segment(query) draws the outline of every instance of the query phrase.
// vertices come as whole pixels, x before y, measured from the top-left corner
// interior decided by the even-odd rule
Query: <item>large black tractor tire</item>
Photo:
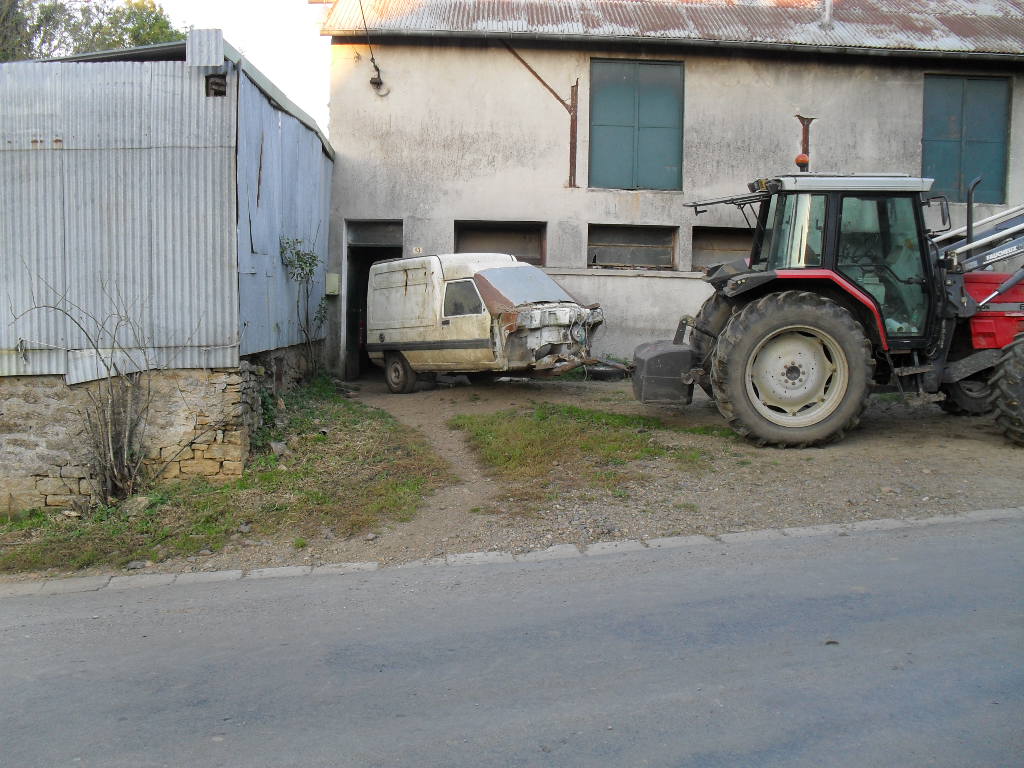
[[[947,413],[959,416],[981,416],[991,413],[993,409],[991,398],[992,391],[986,378],[969,378],[942,386],[941,390],[945,395],[947,399],[938,402],[939,407]]]
[[[1008,439],[1017,444],[1024,446],[1024,333],[1019,333],[1015,338],[1004,350],[989,381],[992,392],[991,402],[996,414],[996,422]]]
[[[387,386],[392,393],[405,394],[413,392],[417,381],[417,376],[404,356],[399,352],[390,352],[385,354],[385,364],[384,369]]]
[[[746,305],[733,315],[718,338],[712,360],[711,379],[718,407],[733,429],[758,444],[785,447],[804,447],[835,442],[856,426],[866,406],[873,382],[874,361],[870,344],[860,323],[843,307],[831,300],[809,292],[787,291],[767,295]]]
[[[710,374],[713,353],[719,335],[733,314],[734,305],[716,291],[704,302],[694,319],[694,326],[691,335],[691,344],[696,352],[695,359],[697,364],[705,373],[696,378],[697,383],[710,398],[715,399]]]

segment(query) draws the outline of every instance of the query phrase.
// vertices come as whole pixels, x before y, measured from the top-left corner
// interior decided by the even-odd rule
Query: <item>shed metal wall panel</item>
[[[325,155],[319,136],[292,116],[274,107],[268,98],[244,75],[240,81],[238,126],[238,272],[241,339],[239,352],[243,355],[297,344],[303,341],[296,309],[300,286],[288,278],[280,247],[281,238],[301,239],[303,249],[313,250],[321,257],[309,303],[312,314],[324,294],[324,276],[327,257],[331,160]]]
[[[109,345],[111,327],[122,319],[118,344],[157,349],[164,366],[181,367],[235,364],[238,338],[234,186],[235,73],[229,71],[228,96],[206,97],[203,73],[178,62],[35,63],[4,64],[0,70],[0,168],[5,183],[0,188],[0,267],[5,277],[4,315],[44,303],[60,303],[78,316],[87,316],[89,333],[102,348]],[[59,312],[33,312],[21,322],[0,324],[0,375],[68,372],[68,382],[89,378],[87,365],[67,370],[67,350],[75,350],[74,359],[88,358],[91,341]],[[27,347],[58,350],[42,355],[17,354]]]
[[[29,308],[53,302],[53,297],[62,295],[66,289],[64,232],[61,225],[63,153],[40,150],[26,153],[0,152],[0,255],[3,279],[0,287],[0,375],[18,375],[30,372],[63,373],[65,368],[66,320],[60,313],[50,310]]]
[[[225,50],[223,35],[221,29],[206,29],[200,30],[194,29],[189,32],[186,42],[186,63],[191,66],[219,67],[223,65]]]

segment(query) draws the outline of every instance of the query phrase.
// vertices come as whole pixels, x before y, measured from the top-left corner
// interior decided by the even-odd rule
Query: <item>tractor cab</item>
[[[929,316],[929,261],[919,196],[930,188],[932,180],[906,177],[803,177],[779,178],[765,185],[776,190],[761,206],[751,264],[769,270],[829,269],[852,282],[873,298],[880,311],[889,338],[910,338],[924,336]]]
[[[933,401],[951,413],[983,414],[996,410],[1003,430],[1014,442],[1024,443],[1024,267],[1011,274],[979,271],[1024,254],[1024,206],[1017,206],[974,224],[971,201],[978,178],[968,188],[968,225],[939,234],[928,229],[923,213],[936,199],[947,231],[949,219],[945,198],[928,198],[932,179],[890,174],[844,175],[803,173],[756,180],[746,194],[687,204],[699,214],[714,204],[736,205],[755,234],[750,259],[709,268],[706,277],[715,290],[695,316],[681,319],[675,339],[642,343],[634,352],[633,394],[643,403],[689,404],[695,384],[705,391],[735,430],[761,444],[798,446],[822,444],[839,438],[856,425],[873,389],[892,389]]]
[[[894,350],[925,347],[934,311],[931,286],[935,280],[922,209],[922,194],[929,190],[933,180],[899,175],[849,175],[801,174],[754,181],[749,187],[752,194],[729,201],[754,208],[755,236],[748,269],[761,275],[735,276],[724,289],[727,296],[737,297],[777,279],[793,281],[792,288],[799,288],[798,281],[826,278],[837,291],[853,297],[870,312],[878,337]],[[699,214],[705,204],[694,204]]]

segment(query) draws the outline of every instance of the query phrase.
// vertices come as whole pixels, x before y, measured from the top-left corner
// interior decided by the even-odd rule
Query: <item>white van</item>
[[[370,268],[367,298],[366,349],[372,362],[385,368],[387,384],[393,393],[411,393],[419,374],[443,372],[462,373],[528,371],[560,373],[589,360],[592,334],[604,318],[598,305],[583,307],[543,271],[506,254],[462,253],[395,259],[376,263]]]

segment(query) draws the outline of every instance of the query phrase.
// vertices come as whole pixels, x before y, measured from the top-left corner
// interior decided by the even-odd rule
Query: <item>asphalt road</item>
[[[390,569],[373,573],[190,585],[0,600],[0,766],[38,766],[446,766],[759,766],[1019,766],[1024,764],[1024,518],[1004,521],[942,524],[920,528],[651,550],[548,562]]]

